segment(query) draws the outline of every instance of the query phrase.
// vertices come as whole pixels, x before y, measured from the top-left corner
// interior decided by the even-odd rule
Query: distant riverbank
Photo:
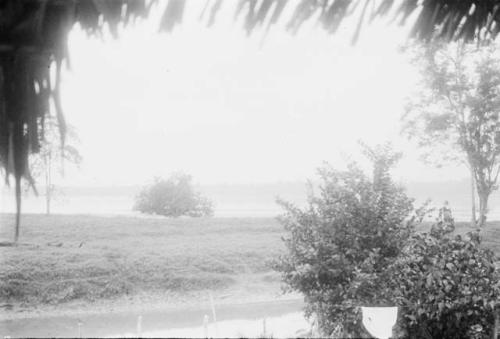
[[[217,185],[200,185],[198,189],[215,203],[215,217],[235,217],[239,218],[256,217],[272,218],[282,213],[282,209],[276,202],[277,196],[303,207],[307,202],[307,188],[305,182],[291,182],[289,183]],[[59,187],[58,192],[52,202],[51,211],[56,214],[84,214],[114,216],[118,215],[135,216],[141,216],[132,210],[134,198],[141,188],[140,186],[110,186],[108,187]],[[432,206],[439,208],[445,200],[449,202],[454,216],[457,221],[469,221],[471,217],[470,185],[467,181],[447,181],[439,183],[410,183],[406,185],[408,195],[416,199],[415,206],[417,207],[428,199],[432,199]],[[45,214],[45,198],[42,191],[42,195],[36,197],[31,194],[26,195],[23,200],[23,212]],[[1,191],[0,198],[0,212],[12,214],[15,210],[15,201],[12,190],[4,187]],[[489,220],[500,220],[500,192],[495,192],[490,199]]]

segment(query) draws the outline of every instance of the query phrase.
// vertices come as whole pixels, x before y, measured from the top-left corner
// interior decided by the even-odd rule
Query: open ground
[[[67,314],[73,312],[108,312],[113,309],[130,309],[137,307],[159,308],[206,304],[211,294],[216,303],[238,303],[252,301],[261,301],[288,297],[281,295],[280,276],[271,269],[271,262],[285,250],[281,239],[285,231],[275,218],[217,218],[185,219],[125,217],[103,217],[83,215],[25,215],[19,246],[0,246],[0,302],[3,318],[19,318],[41,314]],[[483,245],[500,254],[500,222],[489,222],[483,233]],[[4,242],[12,238],[14,215],[4,213],[0,218],[0,239]],[[471,228],[467,223],[457,223],[456,233],[465,233]],[[425,230],[429,225],[423,225],[421,230]]]

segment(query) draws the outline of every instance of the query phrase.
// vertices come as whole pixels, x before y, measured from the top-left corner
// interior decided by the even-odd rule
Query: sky
[[[337,35],[328,35],[312,24],[306,25],[295,37],[284,31],[282,22],[265,37],[260,30],[248,38],[229,13],[220,12],[216,25],[209,30],[196,20],[200,9],[187,7],[184,22],[171,33],[157,33],[157,19],[154,15],[151,19],[120,30],[120,37],[115,40],[107,35],[102,39],[89,37],[76,26],[71,32],[69,42],[72,68],[63,73],[62,98],[67,120],[78,132],[83,162],[78,170],[66,164],[64,178],[58,180],[67,185],[99,186],[112,185],[136,185],[150,181],[153,176],[166,176],[175,171],[189,172],[200,184],[239,183],[255,183],[304,180],[315,177],[315,169],[325,161],[342,168],[348,159],[359,159],[358,139],[370,145],[391,141],[405,156],[393,174],[402,181],[440,181],[443,177],[460,179],[467,175],[463,168],[433,169],[419,160],[416,148],[400,135],[400,119],[406,99],[415,85],[417,74],[408,57],[400,52],[401,45],[406,41],[407,29],[377,21],[363,30],[360,41],[354,46],[349,44],[356,24],[345,24]],[[187,6],[197,6],[201,2],[191,2]]]

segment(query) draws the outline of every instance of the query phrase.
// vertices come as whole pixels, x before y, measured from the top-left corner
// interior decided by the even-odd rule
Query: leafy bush
[[[276,264],[276,269],[281,272],[284,281],[290,289],[302,292],[306,301],[306,315],[315,314],[320,328],[325,336],[342,326],[343,336],[348,335],[362,336],[358,306],[376,305],[381,306],[392,303],[391,291],[384,288],[381,279],[388,266],[399,256],[413,230],[415,223],[421,221],[413,212],[412,199],[408,198],[403,189],[391,181],[389,171],[401,155],[393,153],[388,145],[372,149],[366,148],[364,154],[373,162],[373,178],[367,177],[356,163],[349,164],[347,171],[339,171],[326,166],[319,170],[321,182],[318,197],[310,194],[308,208],[300,209],[289,203],[280,201],[286,212],[280,220],[289,234],[284,240],[288,251]]]
[[[204,197],[199,193],[194,190],[191,176],[180,173],[172,175],[168,180],[155,178],[153,184],[143,189],[136,198],[134,209],[143,213],[175,217],[183,216],[200,217],[213,215],[213,209],[211,201]]]
[[[500,290],[499,275],[495,268],[493,252],[480,247],[477,234],[471,233],[464,238],[458,235],[451,239],[438,234],[417,234],[412,237],[398,259],[389,269],[387,275],[388,288],[394,291],[394,301],[402,308],[402,326],[412,338],[464,338],[490,338],[493,324],[495,303],[500,299]]]
[[[480,234],[470,233],[464,237],[450,235],[450,225],[439,218],[430,233],[416,234],[415,227],[428,212],[425,206],[415,212],[411,199],[406,196],[402,188],[392,183],[388,170],[399,158],[386,147],[379,147],[374,150],[367,149],[366,153],[373,163],[373,178],[367,177],[356,164],[351,164],[346,171],[339,171],[326,166],[319,171],[321,180],[319,196],[310,195],[308,205],[304,210],[286,202],[280,202],[286,211],[280,220],[288,232],[284,240],[288,251],[275,265],[289,289],[301,292],[306,297],[306,315],[315,315],[323,335],[331,335],[360,337],[367,335],[363,330],[359,306],[398,306],[400,317],[396,331],[401,335],[413,338],[485,338],[491,335],[494,319],[495,304],[500,298],[499,272],[495,269],[493,252],[480,247]]]

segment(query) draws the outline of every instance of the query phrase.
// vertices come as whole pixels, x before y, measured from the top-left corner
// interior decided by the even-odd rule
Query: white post
[[[267,332],[266,329],[266,318],[264,318],[263,321],[263,337],[266,337]]]
[[[209,295],[211,306],[213,318],[214,323],[215,327],[215,337],[218,337],[218,332],[217,323],[215,307],[212,294],[209,291]]]
[[[142,315],[139,315],[137,321],[137,332],[138,338],[141,338],[142,336]]]
[[[82,322],[80,321],[78,321],[78,338],[82,338]]]
[[[204,315],[203,320],[204,336],[206,338],[208,338],[208,329],[209,317],[208,315]]]

